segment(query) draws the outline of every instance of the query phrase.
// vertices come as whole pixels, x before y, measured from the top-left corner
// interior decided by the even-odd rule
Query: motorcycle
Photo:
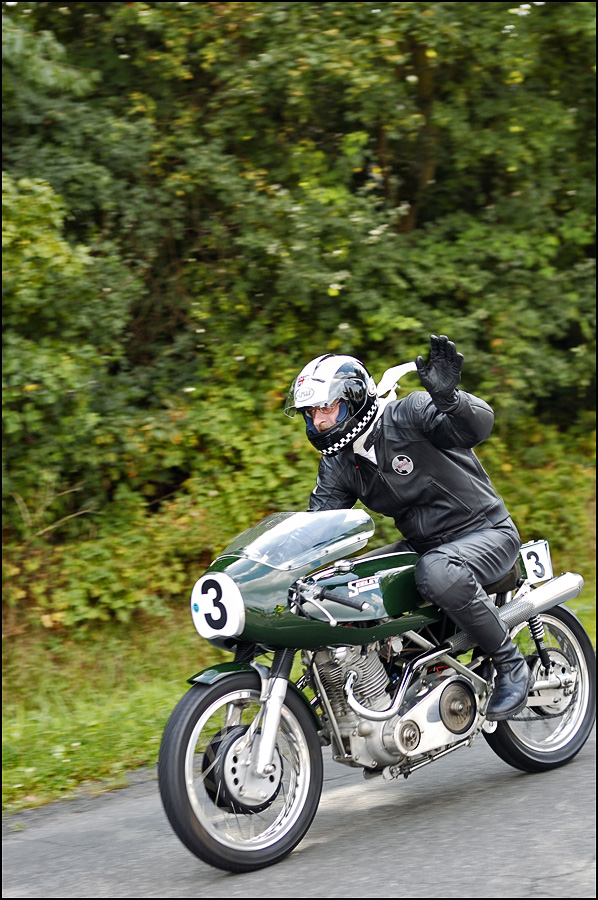
[[[527,772],[543,772],[569,762],[584,746],[595,720],[595,651],[580,621],[561,604],[578,596],[584,578],[569,571],[553,578],[548,542],[532,541],[521,547],[520,562],[501,581],[486,587],[534,675],[526,708],[508,721],[488,721],[484,714],[493,689],[493,664],[449,619],[418,594],[413,574],[419,555],[407,552],[358,556],[374,532],[374,522],[365,510],[274,513],[230,543],[193,587],[190,610],[198,634],[217,647],[234,653],[233,661],[216,664],[188,679],[191,687],[172,712],[163,734],[158,766],[159,787],[165,812],[176,834],[188,849],[207,864],[233,872],[248,872],[280,862],[306,835],[318,808],[323,779],[322,747],[329,746],[336,762],[363,770],[365,778],[402,778],[483,736],[495,753],[509,765]],[[273,653],[269,667],[263,660]]]

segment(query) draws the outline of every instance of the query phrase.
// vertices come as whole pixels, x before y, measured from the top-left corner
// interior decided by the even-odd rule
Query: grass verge
[[[146,621],[143,625],[103,627],[71,637],[45,633],[3,640],[3,810],[10,811],[39,806],[68,795],[76,788],[99,789],[123,786],[127,770],[156,763],[161,734],[171,710],[187,688],[186,679],[210,664],[230,657],[201,640],[192,627],[186,604],[184,611],[173,612],[167,619]]]

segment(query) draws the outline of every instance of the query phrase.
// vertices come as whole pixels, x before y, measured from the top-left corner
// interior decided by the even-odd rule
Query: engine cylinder
[[[384,709],[389,705],[389,697],[386,691],[388,680],[386,672],[377,652],[373,649],[363,654],[359,648],[343,647],[330,651],[321,651],[314,657],[325,690],[337,718],[343,718],[348,715],[353,719],[355,715],[348,706],[344,692],[344,685],[349,673],[354,671],[356,678],[353,689],[356,696],[363,705],[369,708]]]

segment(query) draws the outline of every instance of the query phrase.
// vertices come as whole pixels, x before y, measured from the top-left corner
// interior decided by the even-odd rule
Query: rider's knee
[[[441,607],[461,606],[467,603],[476,589],[475,580],[461,558],[442,547],[438,547],[425,553],[420,559],[415,570],[415,579],[418,590],[422,596]]]

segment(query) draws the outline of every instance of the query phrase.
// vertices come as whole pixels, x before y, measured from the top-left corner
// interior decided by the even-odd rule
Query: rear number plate
[[[539,541],[531,541],[521,547],[521,557],[526,570],[527,581],[532,584],[544,581],[552,578],[553,572],[549,547],[548,542],[544,540]]]

